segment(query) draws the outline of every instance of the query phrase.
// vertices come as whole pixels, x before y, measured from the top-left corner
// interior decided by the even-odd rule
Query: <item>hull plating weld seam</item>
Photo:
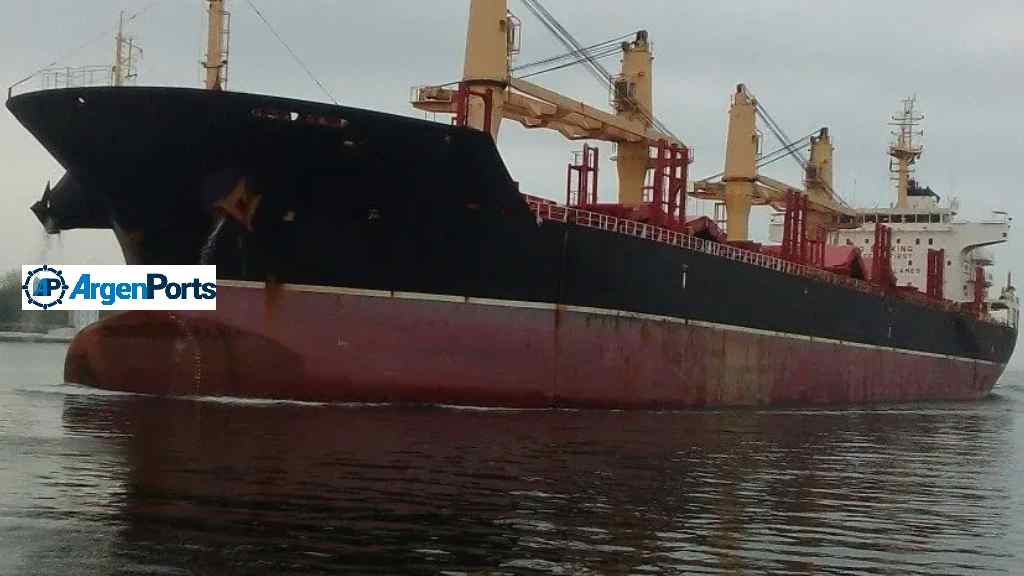
[[[778,337],[817,343],[832,344],[935,358],[940,358],[1002,367],[1001,363],[937,353],[882,346],[852,341],[847,341],[782,332],[668,316],[609,309],[537,302],[465,297],[450,295],[323,286],[294,284],[286,284],[281,286],[286,291],[408,300],[471,304],[485,306],[571,312],[593,315],[679,324],[751,334]],[[232,288],[265,289],[265,284],[260,282],[229,280],[218,280],[219,285]]]

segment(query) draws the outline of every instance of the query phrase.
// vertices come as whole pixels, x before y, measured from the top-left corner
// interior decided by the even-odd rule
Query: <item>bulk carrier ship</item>
[[[129,312],[104,319],[81,332],[67,352],[66,381],[127,392],[327,401],[432,403],[519,407],[673,408],[768,405],[812,405],[978,398],[989,393],[1013,352],[1017,333],[1017,299],[1009,283],[998,299],[987,298],[988,279],[974,250],[1006,241],[1009,220],[975,225],[967,235],[910,176],[921,149],[913,140],[916,113],[902,114],[891,153],[900,201],[889,211],[850,208],[832,189],[832,147],[828,130],[762,154],[756,120],[779,127],[742,84],[731,98],[725,171],[717,178],[690,183],[691,150],[653,117],[651,44],[645,31],[614,47],[623,68],[614,77],[595,64],[594,52],[564,35],[571,56],[605,75],[613,91],[610,113],[546,89],[512,73],[520,25],[503,0],[471,0],[463,80],[416,90],[412,104],[424,111],[453,115],[452,123],[432,122],[361,109],[226,91],[227,18],[223,0],[210,0],[206,90],[125,86],[121,51],[112,86],[47,89],[8,97],[7,107],[68,172],[32,209],[50,232],[90,227],[113,230],[130,264],[217,264],[219,283],[217,312]],[[506,169],[494,141],[504,119],[533,129],[554,129],[569,139],[616,143],[618,202],[598,202],[598,150],[586,144],[567,170],[564,204],[524,193]],[[777,246],[750,241],[748,216],[753,205],[770,205],[779,212]],[[804,185],[790,186],[758,174],[758,167],[780,155],[801,157]],[[688,196],[719,202],[726,218],[687,218]],[[926,264],[893,266],[893,252],[909,246],[909,258]],[[559,28],[538,1],[524,2],[535,15]]]

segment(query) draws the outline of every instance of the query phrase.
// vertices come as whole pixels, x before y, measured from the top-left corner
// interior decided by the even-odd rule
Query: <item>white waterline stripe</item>
[[[464,297],[449,295],[409,292],[399,292],[313,285],[286,284],[281,287],[289,291],[340,295],[470,304],[488,306],[569,312],[601,316],[661,322],[743,333],[827,344],[832,344],[935,358],[1002,366],[997,362],[938,353],[883,346],[853,341],[848,341],[754,328],[720,323],[611,309],[525,301]],[[265,289],[265,284],[261,282],[226,280],[218,280],[219,285],[238,288]]]
[[[393,297],[398,299],[428,301],[434,301],[454,303],[467,303],[468,299],[464,297],[449,295],[397,291],[393,293]]]
[[[507,300],[483,298],[471,298],[467,298],[467,303],[490,306],[497,306],[526,309],[547,310],[555,310],[563,307],[555,304],[538,302]]]

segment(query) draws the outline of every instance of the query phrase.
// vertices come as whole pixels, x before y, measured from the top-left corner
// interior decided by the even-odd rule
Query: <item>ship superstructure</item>
[[[1010,219],[1006,214],[993,214],[991,218],[979,221],[962,220],[951,205],[941,206],[933,191],[911,188],[911,204],[906,208],[864,209],[853,221],[859,227],[837,232],[839,242],[861,247],[867,253],[871,252],[876,224],[885,225],[892,229],[893,247],[893,271],[899,285],[921,289],[928,284],[928,259],[930,253],[942,252],[938,256],[943,262],[943,297],[956,302],[972,302],[975,298],[975,283],[981,267],[987,301],[987,289],[993,283],[993,274],[987,269],[995,264],[994,254],[989,247],[1008,242]],[[915,199],[914,193],[923,195]]]
[[[64,371],[68,381],[133,392],[340,401],[404,402],[536,407],[667,407],[831,404],[977,398],[990,392],[1017,343],[1016,303],[1013,288],[1004,289],[1005,318],[994,317],[980,289],[965,304],[944,296],[948,289],[933,269],[922,291],[900,281],[893,220],[874,223],[869,258],[854,239],[867,215],[849,206],[833,187],[831,135],[826,128],[792,141],[744,84],[732,96],[723,174],[694,183],[693,196],[722,202],[728,216],[724,232],[711,218],[688,218],[686,192],[692,152],[654,116],[652,41],[642,30],[612,49],[582,48],[537,0],[524,2],[569,47],[568,60],[588,65],[610,89],[613,111],[608,112],[516,77],[510,60],[519,47],[520,25],[503,0],[471,0],[463,79],[455,84],[419,88],[412,102],[418,109],[451,114],[454,122],[431,122],[350,107],[225,91],[225,2],[212,0],[205,89],[115,86],[37,91],[9,98],[8,108],[67,169],[67,176],[33,208],[49,232],[86,227],[112,229],[130,264],[217,264],[219,282],[217,312],[127,312],[84,329],[69,350]],[[554,129],[571,140],[615,142],[620,194],[615,203],[598,202],[597,151],[586,142],[562,180],[547,191],[521,191],[501,158],[494,139],[506,118],[530,128]],[[748,215],[759,204],[784,212],[780,245],[762,245],[749,240]],[[898,217],[913,213],[915,226],[942,226],[944,212],[921,203],[906,171],[907,203]],[[797,159],[805,176],[799,187],[768,178],[757,170],[782,156]],[[758,147],[758,120],[780,140],[781,148],[767,154]],[[594,60],[620,54],[621,72],[613,76]],[[908,168],[916,156],[898,152]]]
[[[897,286],[923,292],[931,284],[934,294],[950,301],[969,304],[979,301],[990,307],[1005,308],[1004,293],[994,298],[988,292],[993,283],[993,274],[989,269],[996,263],[991,247],[1008,242],[1012,219],[1004,212],[995,212],[987,219],[975,221],[962,219],[958,214],[959,202],[953,199],[943,203],[941,198],[932,188],[921,185],[913,176],[914,167],[923,154],[925,148],[915,139],[923,134],[917,129],[924,117],[916,111],[916,97],[904,99],[902,110],[892,117],[894,139],[889,149],[896,199],[891,206],[883,208],[858,208],[851,214],[842,215],[831,239],[832,244],[858,247],[866,257],[874,251],[878,228],[890,229],[891,267]],[[784,234],[784,214],[772,217],[770,236],[772,241],[781,242]]]

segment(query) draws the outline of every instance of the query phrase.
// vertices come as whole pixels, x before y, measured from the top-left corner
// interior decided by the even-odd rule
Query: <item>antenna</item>
[[[895,138],[889,148],[890,162],[890,171],[895,175],[891,177],[897,184],[897,208],[909,208],[908,193],[910,186],[910,175],[915,171],[911,168],[921,156],[923,151],[923,146],[914,143],[914,136],[923,136],[924,132],[916,129],[925,117],[915,111],[916,95],[903,100],[903,110],[892,116],[889,125],[896,128],[891,133]]]

